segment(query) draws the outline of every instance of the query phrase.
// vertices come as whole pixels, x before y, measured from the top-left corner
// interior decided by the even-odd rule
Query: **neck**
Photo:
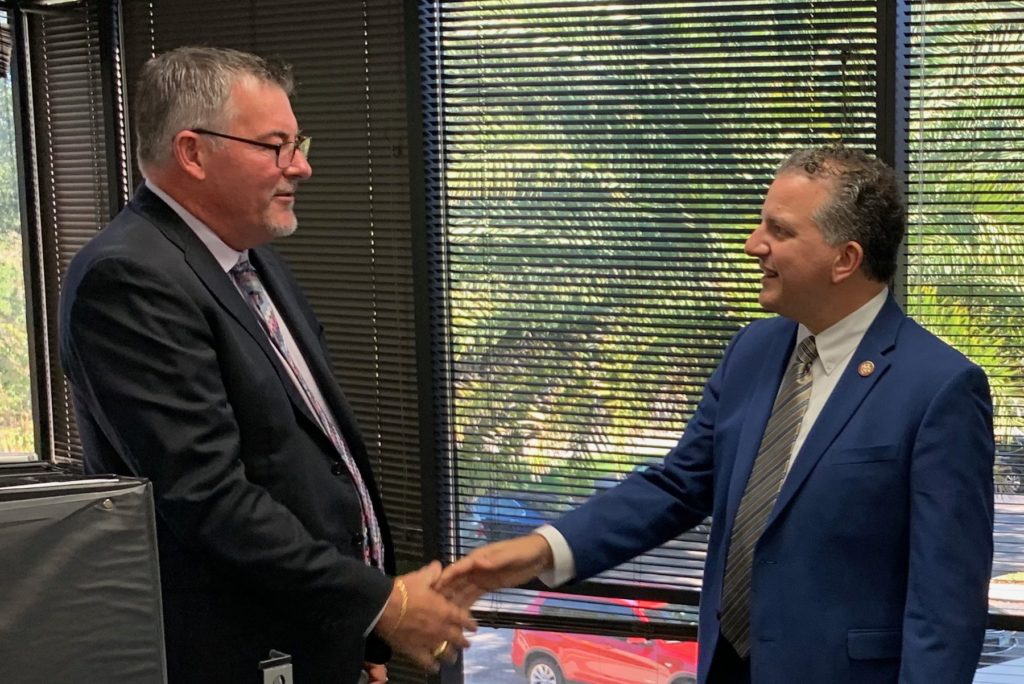
[[[146,180],[155,185],[184,209],[201,222],[223,242],[237,251],[241,251],[258,245],[249,243],[230,230],[231,222],[223,220],[216,212],[216,198],[208,198],[204,193],[204,188],[199,184],[189,182],[189,177],[181,177],[175,173],[149,170],[146,174]]]
[[[822,308],[815,320],[801,321],[813,335],[817,335],[831,327],[859,309],[886,288],[886,283],[864,279],[861,283],[848,283],[848,287],[838,289]]]

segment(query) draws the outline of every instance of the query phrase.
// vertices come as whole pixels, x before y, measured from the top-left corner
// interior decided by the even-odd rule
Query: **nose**
[[[304,179],[309,178],[312,174],[312,169],[306,156],[301,150],[296,149],[290,165],[284,169],[284,175],[289,178],[294,179]]]
[[[744,247],[744,251],[748,256],[757,257],[763,256],[767,254],[767,244],[764,239],[765,227],[762,221],[753,231],[746,241]]]

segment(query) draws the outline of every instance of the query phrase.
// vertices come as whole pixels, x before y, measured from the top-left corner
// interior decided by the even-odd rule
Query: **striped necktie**
[[[323,403],[311,389],[295,361],[293,352],[285,342],[281,327],[267,294],[255,270],[247,259],[242,258],[229,272],[246,297],[261,323],[268,336],[289,368],[308,406],[315,415],[320,426],[337,450],[353,483],[359,498],[363,525],[363,556],[366,563],[383,569],[383,546],[380,528],[366,484],[341,434],[333,417]]]
[[[762,534],[786,475],[794,444],[799,432],[811,393],[811,378],[810,367],[817,356],[814,336],[809,336],[802,341],[797,350],[795,359],[785,373],[739,506],[731,533],[723,582],[721,632],[742,658],[750,653],[750,592],[754,546]]]

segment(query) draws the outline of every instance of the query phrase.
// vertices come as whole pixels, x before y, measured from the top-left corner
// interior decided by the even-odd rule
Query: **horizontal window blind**
[[[1024,421],[1024,202],[1024,86],[1024,6],[1019,2],[976,2],[967,4],[944,0],[910,1],[909,30],[906,40],[910,102],[907,136],[910,224],[908,237],[907,310],[924,324],[987,370],[995,406],[997,526],[992,611],[1024,616],[1021,605],[999,600],[1006,592],[1004,579],[1024,571],[1024,546],[1011,531],[1024,509]]]
[[[663,456],[678,438],[731,334],[760,313],[756,300],[759,270],[741,249],[759,217],[761,200],[777,164],[795,147],[839,140],[873,149],[875,139],[877,22],[874,2],[744,2],[598,3],[587,1],[450,2],[421,3],[428,150],[427,161],[439,442],[445,467],[440,487],[451,556],[461,555],[479,543],[523,533]],[[599,581],[678,589],[682,601],[696,602],[708,526],[704,525],[602,576]],[[528,598],[510,591],[492,598],[491,622],[521,622]],[[589,589],[637,596],[638,588]]]
[[[961,3],[932,1],[912,3],[910,58],[911,111],[908,144],[911,217],[908,272],[908,306],[928,325],[988,370],[995,398],[997,440],[1003,449],[1024,448],[1024,214],[1020,199],[1024,189],[1024,91],[1020,86],[1024,65],[1024,7],[1015,2],[978,2],[967,8]]]

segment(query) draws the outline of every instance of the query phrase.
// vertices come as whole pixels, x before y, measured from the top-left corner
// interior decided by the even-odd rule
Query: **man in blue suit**
[[[747,325],[731,341],[679,443],[660,464],[632,477],[536,533],[483,547],[451,566],[442,579],[445,591],[464,600],[490,589],[516,585],[538,576],[551,586],[590,577],[665,542],[713,515],[700,608],[699,682],[871,684],[971,682],[979,656],[987,617],[987,590],[992,559],[993,481],[992,406],[984,371],[906,316],[888,291],[907,221],[897,174],[876,159],[854,149],[833,146],[797,151],[782,164],[765,198],[761,221],[744,246],[763,271],[759,303],[777,316]]]

